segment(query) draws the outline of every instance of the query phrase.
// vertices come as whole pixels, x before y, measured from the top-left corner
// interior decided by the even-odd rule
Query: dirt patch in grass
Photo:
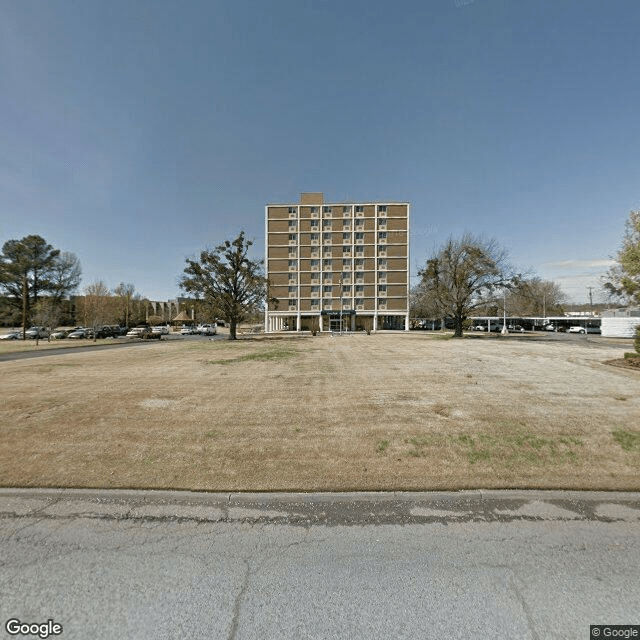
[[[606,361],[606,364],[623,368],[631,369],[635,370],[640,371],[640,356],[630,355],[623,358],[620,358]]]
[[[531,488],[640,489],[640,448],[636,424],[640,424],[640,377],[636,372],[602,365],[602,361],[620,358],[620,349],[604,343],[488,340],[435,340],[424,334],[354,335],[287,340],[185,341],[87,353],[54,354],[42,359],[2,362],[3,402],[0,408],[0,484],[4,486],[34,486],[168,488],[218,491],[413,490],[479,488]]]

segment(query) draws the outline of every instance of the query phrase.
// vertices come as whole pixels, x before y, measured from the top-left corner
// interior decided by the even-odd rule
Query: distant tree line
[[[51,327],[72,325],[95,326],[102,324],[119,324],[126,326],[145,322],[149,314],[148,303],[136,290],[133,284],[121,283],[111,292],[103,282],[91,283],[84,288],[81,295],[76,295],[81,281],[81,268],[79,260],[74,254],[54,248],[39,235],[30,235],[21,239],[8,241],[3,244],[0,256],[0,318],[4,324],[22,327],[23,332],[31,325]]]

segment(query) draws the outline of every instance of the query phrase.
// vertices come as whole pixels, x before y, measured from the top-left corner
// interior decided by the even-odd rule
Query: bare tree
[[[212,250],[201,251],[199,260],[188,259],[180,285],[184,291],[203,296],[213,316],[222,318],[230,325],[229,339],[235,341],[237,325],[241,322],[265,300],[267,283],[262,271],[262,262],[249,259],[248,252],[253,243],[247,239],[242,231],[234,241],[226,241]]]
[[[120,319],[120,323],[124,321],[124,326],[128,328],[136,297],[134,284],[129,283],[120,283],[114,290],[114,294],[116,299],[116,303]]]
[[[81,302],[83,315],[85,326],[90,327],[93,332],[93,340],[96,341],[99,327],[107,323],[113,316],[113,299],[109,290],[102,281],[97,281],[85,287],[84,292],[84,297]]]
[[[464,323],[473,310],[491,303],[501,296],[505,288],[511,287],[518,277],[508,262],[508,253],[494,240],[486,240],[466,233],[461,239],[450,238],[427,262],[424,268],[419,271],[421,278],[420,286],[424,292],[433,302],[434,307],[439,316],[453,318],[456,338],[462,336]]]
[[[542,280],[538,276],[533,278],[517,280],[512,286],[506,297],[506,305],[511,315],[532,316],[561,315],[564,311],[563,305],[566,304],[567,296],[555,282]]]

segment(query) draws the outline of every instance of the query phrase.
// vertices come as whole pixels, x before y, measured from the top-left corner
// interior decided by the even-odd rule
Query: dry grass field
[[[89,352],[65,351],[39,358],[0,362],[3,395],[0,405],[0,486],[144,488],[173,488],[216,491],[267,490],[415,490],[481,488],[531,488],[640,489],[640,372],[604,365],[604,361],[620,357],[629,346],[593,339],[538,341],[487,336],[457,340],[429,333],[324,337],[258,338],[236,342],[199,340],[173,341]]]

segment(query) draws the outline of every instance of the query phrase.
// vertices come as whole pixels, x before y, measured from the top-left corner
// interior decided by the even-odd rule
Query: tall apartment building
[[[303,193],[297,204],[268,204],[265,211],[266,274],[270,282],[270,297],[277,299],[277,304],[268,303],[265,318],[265,331],[297,330],[341,331],[398,329],[409,330],[409,203],[392,202],[324,203],[323,193]]]

